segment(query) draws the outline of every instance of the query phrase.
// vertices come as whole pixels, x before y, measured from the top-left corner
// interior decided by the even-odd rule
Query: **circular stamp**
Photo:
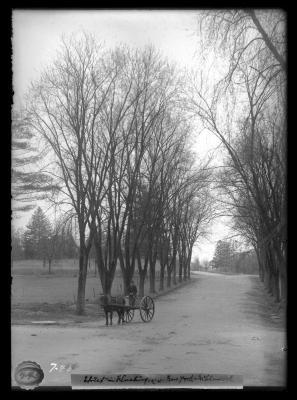
[[[16,382],[20,387],[24,389],[31,390],[39,386],[42,381],[44,377],[44,373],[40,365],[33,361],[23,361],[16,367],[14,377]]]

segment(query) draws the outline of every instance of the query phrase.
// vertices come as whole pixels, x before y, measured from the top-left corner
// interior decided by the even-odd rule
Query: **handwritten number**
[[[52,367],[49,372],[51,372],[55,370],[56,371],[63,372],[61,371],[71,372],[72,370],[72,365],[70,364],[65,364],[67,365],[61,364],[58,368],[58,364],[56,363],[52,363],[50,364]]]
[[[52,370],[51,368],[49,372],[52,372],[54,370],[58,370],[57,365],[56,363],[52,363],[49,365],[53,365]]]

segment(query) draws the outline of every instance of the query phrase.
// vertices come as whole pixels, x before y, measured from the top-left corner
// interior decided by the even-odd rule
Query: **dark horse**
[[[109,318],[110,320],[110,326],[111,324],[112,326],[113,311],[117,312],[118,316],[118,324],[126,322],[124,320],[124,315],[125,311],[123,306],[125,305],[125,299],[123,296],[119,296],[113,297],[109,295],[101,295],[100,298],[100,304],[101,306],[104,310],[106,321],[106,325],[109,325]]]

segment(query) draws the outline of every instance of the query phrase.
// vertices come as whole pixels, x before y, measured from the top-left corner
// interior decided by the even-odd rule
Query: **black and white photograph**
[[[257,389],[286,390],[287,380],[287,11],[278,8],[140,9],[11,9],[12,104],[11,114],[11,390],[94,390],[137,389],[141,390],[186,389]]]

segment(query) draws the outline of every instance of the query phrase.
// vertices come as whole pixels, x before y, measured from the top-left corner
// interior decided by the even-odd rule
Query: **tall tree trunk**
[[[182,281],[183,263],[182,265],[182,256],[183,255],[179,254],[179,283],[183,282]]]
[[[285,247],[282,251],[282,247],[281,245],[278,241],[274,241],[274,249],[276,256],[276,263],[278,271],[279,279],[279,300],[286,299],[286,282],[287,278],[286,257],[286,249]]]
[[[145,281],[146,271],[139,271],[139,296],[142,297],[144,296],[144,287]]]
[[[50,257],[48,260],[48,273],[51,274],[51,266],[52,260]]]
[[[269,267],[267,259],[265,260],[264,275],[264,285],[269,294],[272,294],[272,273],[270,268]]]
[[[187,279],[187,258],[185,258],[183,268],[183,280],[186,281]]]
[[[111,294],[111,290],[114,279],[116,268],[117,261],[114,260],[109,263],[108,269],[106,266],[102,265],[101,272],[99,271],[103,292],[106,296]]]
[[[191,275],[190,270],[191,272],[191,267],[192,251],[192,247],[189,251],[189,253],[187,261],[187,278],[190,279]]]
[[[129,293],[129,290],[132,278],[133,277],[129,275],[131,274],[126,270],[125,271],[125,275],[123,277],[124,289],[124,293],[126,297]]]
[[[272,267],[270,254],[268,249],[265,250],[264,260],[264,264],[263,262],[264,268],[264,285],[269,294],[273,294],[272,274]]]
[[[270,270],[270,292],[273,296],[276,302],[279,302],[280,298],[279,277],[279,263],[277,257],[277,255],[274,248],[271,246],[268,251],[269,251],[269,258],[268,256],[269,264],[268,266]]]
[[[111,291],[113,280],[110,273],[109,272],[108,270],[105,275],[105,279],[104,292],[105,295],[110,295],[111,293]]]
[[[171,271],[172,273],[171,268],[171,267],[168,263],[167,266],[167,288],[170,288],[171,286]]]
[[[280,286],[281,300],[285,302],[287,301],[287,280],[285,275],[280,274]]]
[[[124,255],[120,247],[119,249],[119,258],[122,275],[124,287],[124,294],[126,297],[129,293],[129,289],[131,280],[131,277],[129,271],[129,267],[130,266],[126,267],[125,262]]]
[[[102,260],[98,259],[98,257],[96,257],[96,266],[97,268],[100,281],[103,292],[104,294],[104,283],[106,278],[105,277],[105,271],[101,264]]]
[[[264,272],[264,285],[268,293],[271,293],[271,272],[266,268]]]
[[[156,291],[155,287],[156,279],[156,271],[157,251],[157,244],[154,242],[152,233],[150,233],[147,252],[146,253],[146,265],[149,264],[149,292],[151,293],[155,293]]]
[[[191,263],[192,262],[188,261],[187,270],[187,279],[189,280],[191,276],[190,270],[191,271],[190,267]]]
[[[278,271],[272,274],[272,286],[273,284],[272,290],[275,301],[278,302],[280,301],[280,294],[279,279],[279,275]]]
[[[148,255],[145,256],[144,264],[142,268],[142,263],[141,256],[139,250],[137,252],[138,267],[139,279],[139,296],[142,297],[144,296],[144,289],[145,279],[147,272],[147,270],[149,259]]]
[[[257,258],[259,269],[259,275],[260,281],[264,283],[265,275],[265,267],[264,252],[260,249],[262,248],[254,247]]]
[[[165,269],[165,265],[163,252],[163,248],[161,247],[159,247],[159,253],[160,271],[160,277],[159,286],[159,290],[162,291],[164,290],[164,283]]]
[[[166,264],[162,263],[160,265],[160,275],[159,290],[162,291],[164,290],[164,281],[165,269],[165,265]]]
[[[258,259],[259,273],[259,277],[261,282],[264,282],[264,274],[263,265],[261,261],[260,263]]]
[[[151,261],[150,259],[149,276],[150,290],[149,288],[150,293],[155,293],[155,264],[152,259]]]
[[[176,277],[176,259],[174,259],[173,264],[173,284],[175,285],[177,284]]]
[[[78,315],[83,315],[85,312],[85,289],[86,285],[87,269],[88,260],[87,253],[85,249],[80,249],[79,266],[78,288],[77,296],[76,313]]]
[[[103,294],[109,294],[107,293],[106,292],[106,279],[107,279],[106,275],[106,271],[104,267],[104,262],[101,245],[101,240],[100,236],[96,235],[96,241],[94,242],[95,250],[96,262],[96,266],[98,270],[98,274],[100,279]]]
[[[122,269],[123,278],[124,288],[124,294],[127,296],[129,293],[129,288],[134,274],[135,260],[134,258],[132,261],[132,263],[133,264],[127,265],[123,268]],[[121,263],[121,267],[123,267],[123,266]]]

